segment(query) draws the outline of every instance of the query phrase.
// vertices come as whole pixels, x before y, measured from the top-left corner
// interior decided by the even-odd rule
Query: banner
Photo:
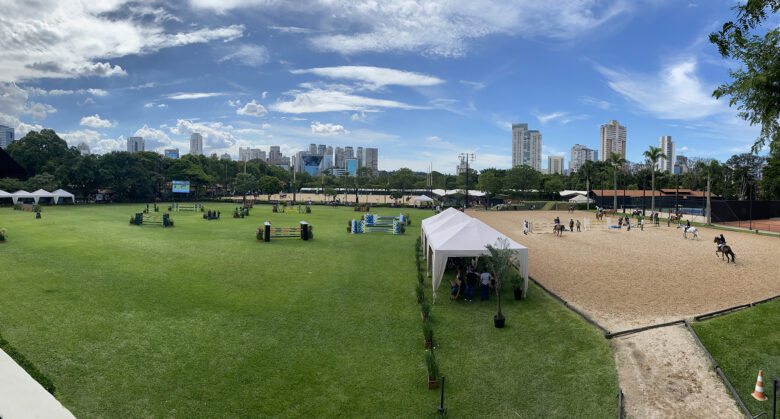
[[[190,182],[188,181],[179,181],[173,180],[172,183],[172,192],[175,193],[190,193]]]

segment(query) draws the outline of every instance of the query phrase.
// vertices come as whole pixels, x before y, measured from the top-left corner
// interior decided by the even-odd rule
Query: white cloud
[[[286,94],[295,98],[291,101],[279,102],[271,105],[271,109],[279,112],[296,114],[324,112],[353,111],[369,111],[381,108],[404,109],[422,109],[419,107],[392,100],[377,99],[356,95],[334,90],[313,89],[305,92],[297,91],[291,91]]]
[[[606,77],[609,87],[643,111],[661,119],[686,120],[693,120],[730,112],[726,102],[720,102],[711,96],[714,86],[708,86],[700,80],[696,73],[697,60],[692,58],[672,63],[665,67],[657,74],[653,75],[635,74],[613,70],[600,66],[596,67],[599,72]]]
[[[459,80],[459,83],[470,87],[475,90],[479,90],[483,89],[488,86],[487,85],[486,83],[480,82],[461,80]]]
[[[98,114],[82,117],[80,121],[80,125],[85,126],[92,128],[109,128],[115,125],[115,123],[109,120],[103,119]]]
[[[145,147],[147,150],[162,149],[173,145],[171,138],[162,130],[150,127],[146,124],[134,133],[134,136],[139,136],[144,138],[145,142]]]
[[[259,104],[254,100],[247,103],[242,107],[237,109],[236,113],[240,115],[245,115],[252,116],[261,117],[267,113],[266,109],[263,105]]]
[[[188,136],[196,132],[202,135],[204,139],[204,148],[223,150],[227,149],[238,143],[238,139],[232,133],[234,127],[218,122],[204,123],[183,119],[178,119],[175,127],[168,128],[170,132],[177,135]]]
[[[326,123],[327,124],[323,124],[319,122],[313,122],[311,125],[311,129],[312,133],[326,135],[343,134],[350,133],[342,125]]]
[[[218,62],[233,61],[241,63],[250,66],[261,66],[269,61],[270,57],[268,51],[264,46],[246,44],[242,44],[234,48],[233,52],[230,53],[219,59]]]
[[[292,70],[292,74],[312,74],[333,79],[341,79],[354,80],[365,83],[370,88],[377,88],[389,85],[407,86],[412,87],[431,86],[443,83],[443,80],[435,77],[423,74],[386,68],[367,66],[340,66],[338,67],[330,67]]]
[[[269,26],[268,28],[282,33],[303,34],[314,32],[312,30],[304,28],[291,26]]]
[[[161,49],[216,40],[232,40],[244,35],[244,26],[236,25],[223,27],[190,29],[177,33],[167,32],[161,21],[151,21],[126,11],[135,4],[125,0],[81,1],[37,0],[31,1],[5,2],[0,20],[0,48],[7,59],[0,60],[0,73],[6,81],[29,80],[43,78],[70,78],[86,76],[108,77],[126,75],[125,69],[110,60],[128,55],[153,53]]]
[[[31,101],[28,100],[29,96],[28,92],[14,83],[4,83],[0,82],[0,123],[7,126],[16,127],[21,123],[20,118],[25,115],[29,115],[36,120],[41,120],[46,118],[48,114],[56,112],[56,109],[50,105]]]
[[[159,103],[157,106],[157,108],[167,108],[168,106],[167,104],[163,103]]]
[[[267,91],[263,91],[261,94],[261,98],[264,99],[266,99],[268,95],[268,92]]]
[[[600,109],[605,110],[609,110],[613,109],[613,105],[608,101],[602,100],[588,96],[583,96],[579,98],[581,103],[588,105],[594,106]]]
[[[166,96],[167,99],[176,100],[192,100],[206,98],[215,97],[224,95],[224,93],[212,92],[194,92],[192,93],[177,93]]]
[[[80,95],[87,94],[100,97],[105,96],[109,93],[106,90],[93,88],[72,90],[66,89],[57,89],[47,90],[39,88],[32,87],[26,89],[30,94],[40,96],[44,96],[48,95],[52,96],[75,95]]]
[[[363,122],[367,121],[368,117],[366,112],[360,111],[362,112],[352,114],[350,118],[353,121],[359,122]]]
[[[567,112],[558,111],[547,114],[534,113],[533,115],[537,118],[542,125],[546,125],[549,121],[550,122],[556,121],[564,125],[572,122],[585,119],[589,117],[586,115],[573,115]]]
[[[15,128],[16,137],[21,138],[31,131],[41,131],[44,127],[38,124],[28,124],[21,122]]]
[[[107,137],[95,130],[85,129],[87,130],[80,130],[57,133],[63,139],[71,146],[76,146],[82,142],[86,143],[90,148],[91,152],[97,154],[102,154],[114,151],[122,151],[126,149],[126,144],[123,137],[113,138]]]

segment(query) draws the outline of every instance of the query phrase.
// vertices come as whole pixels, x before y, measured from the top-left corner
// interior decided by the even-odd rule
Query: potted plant
[[[428,349],[425,354],[425,358],[428,378],[427,383],[429,389],[434,389],[438,388],[439,369],[435,357],[433,349]]]
[[[518,271],[512,268],[510,275],[510,282],[513,288],[514,298],[516,301],[520,301],[523,296],[523,283]]]
[[[514,268],[512,261],[513,250],[509,249],[507,239],[499,239],[496,246],[490,245],[486,246],[490,254],[486,259],[487,265],[494,277],[494,287],[497,299],[497,312],[494,318],[494,326],[497,328],[503,328],[505,325],[505,318],[501,309],[501,289],[504,281],[510,280],[512,271]]]
[[[430,320],[422,321],[422,329],[424,337],[424,349],[430,349],[432,345],[433,328]]]
[[[418,303],[419,304],[423,303],[424,299],[424,289],[422,283],[418,282],[416,289],[417,304]]]
[[[431,310],[430,304],[426,301],[423,300],[421,304],[421,314],[423,321],[427,321],[429,320],[430,308]]]
[[[0,242],[5,242],[7,237],[7,230],[4,228],[0,228]]]

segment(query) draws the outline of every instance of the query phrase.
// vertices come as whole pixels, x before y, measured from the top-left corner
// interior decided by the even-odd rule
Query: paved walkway
[[[5,419],[76,419],[54,396],[49,393],[9,356],[4,351],[0,350],[0,418]]]

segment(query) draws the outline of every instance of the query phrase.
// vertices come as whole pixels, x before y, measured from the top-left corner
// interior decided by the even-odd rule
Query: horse
[[[720,245],[716,249],[715,254],[721,253],[722,261],[725,256],[727,263],[731,262],[735,263],[735,254],[729,245],[721,242],[720,237],[715,236],[714,243]],[[730,260],[729,258],[730,255]]]
[[[604,215],[602,211],[598,211],[595,216],[597,221],[599,221],[603,220],[603,217]]]
[[[693,233],[693,239],[699,240],[698,239],[698,230],[694,227],[686,227],[678,224],[678,228],[683,228],[683,236],[686,240],[687,238],[687,234],[691,233],[692,235]]]
[[[562,237],[562,232],[566,230],[566,228],[565,226],[561,224],[558,224],[553,226],[553,232],[556,236],[561,237]]]

